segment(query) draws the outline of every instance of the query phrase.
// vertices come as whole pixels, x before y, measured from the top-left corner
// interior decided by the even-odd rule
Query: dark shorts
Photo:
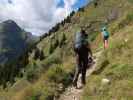
[[[108,40],[109,36],[104,36],[104,40]]]
[[[88,55],[88,48],[87,48],[84,46],[83,46],[79,48],[74,48],[75,53],[81,56],[83,56],[83,57]]]

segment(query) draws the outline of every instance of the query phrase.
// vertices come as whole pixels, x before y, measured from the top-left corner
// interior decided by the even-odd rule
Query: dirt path
[[[81,96],[83,92],[83,88],[82,89],[76,89],[74,87],[70,86],[65,90],[65,92],[60,96],[59,100],[81,100]],[[95,70],[98,58],[101,55],[101,52],[96,53],[94,56],[97,58],[95,59],[95,64],[92,65],[92,67],[87,71],[87,75],[86,76],[88,77],[89,75],[91,75],[92,72]],[[79,79],[79,81],[78,81],[78,86],[81,86],[80,82],[81,83],[81,80]],[[80,78],[80,77],[79,78]]]

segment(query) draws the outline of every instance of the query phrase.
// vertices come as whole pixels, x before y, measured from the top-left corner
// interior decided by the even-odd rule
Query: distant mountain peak
[[[10,19],[9,20],[3,21],[3,23],[10,24],[16,24],[16,22]]]
[[[28,36],[27,32],[22,29],[21,30],[21,26],[20,28],[15,21],[11,20],[7,20],[1,23],[0,24],[0,50],[6,50],[6,52],[0,52],[0,59],[1,57],[0,63],[1,65],[1,62],[5,61],[6,58],[8,58],[10,60],[14,59],[12,58],[16,58],[25,52],[23,51],[26,50],[28,48],[29,40],[28,42],[29,38],[31,41],[31,36]],[[3,57],[7,57],[5,58]]]
[[[9,20],[4,21],[0,24],[2,28],[3,27],[4,27],[3,30],[8,31],[12,33],[14,33],[14,31],[22,31],[22,30],[19,26],[15,21],[9,19]]]

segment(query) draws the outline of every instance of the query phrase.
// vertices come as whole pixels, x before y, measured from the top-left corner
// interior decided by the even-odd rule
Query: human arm
[[[88,51],[92,58],[93,56],[93,55],[90,44],[88,44],[87,49],[88,47]]]

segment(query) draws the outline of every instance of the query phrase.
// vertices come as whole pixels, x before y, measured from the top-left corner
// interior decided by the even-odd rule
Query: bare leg
[[[108,48],[108,40],[105,40],[105,48]]]

